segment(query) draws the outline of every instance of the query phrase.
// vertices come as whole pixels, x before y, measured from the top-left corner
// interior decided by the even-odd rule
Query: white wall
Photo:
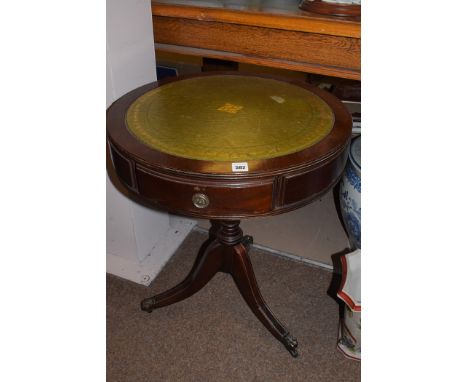
[[[111,78],[111,84],[107,84],[107,93],[111,92],[112,101],[129,91],[139,86],[156,80],[154,45],[152,26],[151,4],[149,0],[108,0],[107,5],[107,31],[106,40],[108,71],[108,79]]]
[[[152,281],[194,225],[194,221],[173,216],[144,207],[134,202],[124,195],[126,191],[121,186],[108,165],[107,188],[107,272],[146,285]],[[112,0],[107,2],[107,30],[106,43],[107,89],[106,101],[107,107],[115,100],[132,89],[156,80],[155,59],[150,0]]]

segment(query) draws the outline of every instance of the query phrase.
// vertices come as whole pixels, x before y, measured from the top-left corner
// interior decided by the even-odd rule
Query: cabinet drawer
[[[273,180],[249,183],[235,183],[223,184],[219,181],[207,181],[201,182],[182,179],[152,173],[137,167],[136,174],[138,189],[140,195],[155,202],[162,207],[181,214],[188,214],[193,216],[213,218],[220,217],[239,217],[261,214],[272,211]]]

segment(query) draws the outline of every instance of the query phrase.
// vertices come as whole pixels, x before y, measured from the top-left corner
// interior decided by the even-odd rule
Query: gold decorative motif
[[[320,97],[301,87],[277,80],[237,75],[214,75],[176,81],[150,91],[140,97],[129,107],[126,117],[127,129],[145,144],[154,149],[173,155],[191,159],[238,162],[282,156],[302,150],[315,144],[328,135],[334,125],[334,115],[332,110]]]
[[[236,113],[243,108],[243,106],[235,105],[234,105],[230,103],[225,103],[225,104],[217,109],[219,111],[227,112],[228,113],[234,114]]]

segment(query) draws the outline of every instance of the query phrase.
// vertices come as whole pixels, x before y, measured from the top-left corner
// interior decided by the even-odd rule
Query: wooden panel
[[[331,184],[332,184],[338,179],[345,167],[348,155],[348,150],[344,150],[336,160],[328,163],[318,169],[314,169],[297,175],[287,176],[284,178],[283,199],[283,206],[292,205],[296,203],[301,203],[319,194]]]
[[[177,45],[198,48],[222,51],[227,49],[231,52],[257,57],[302,62],[355,70],[360,70],[360,40],[352,38],[300,32],[288,31],[233,24],[188,20],[155,16],[153,20],[154,35],[156,43]]]
[[[156,50],[156,57],[161,56],[161,52],[165,52],[178,54],[227,60],[242,63],[257,65],[274,68],[290,70],[299,72],[312,73],[355,80],[360,80],[360,71],[351,69],[317,65],[317,64],[297,62],[288,60],[274,59],[250,56],[235,53],[196,48],[165,44],[155,44]]]
[[[176,3],[172,4],[153,2],[152,7],[152,14],[156,16],[174,17],[206,21],[215,21],[227,23],[256,26],[279,29],[299,31],[332,35],[349,37],[360,38],[360,22],[341,18],[310,14],[297,9],[293,12],[286,10],[282,10],[281,13],[272,13],[267,11],[261,10],[254,11],[250,10],[244,10],[228,9],[216,7],[220,2],[214,2],[213,7],[206,7],[181,5]]]
[[[139,194],[173,211],[198,216],[211,216],[254,215],[269,212],[272,208],[273,180],[269,183],[259,182],[248,184],[244,183],[225,185],[205,181],[201,183],[195,182],[181,182],[180,179],[153,174],[138,166],[136,172]],[[195,193],[205,194],[209,199],[209,206],[201,209],[194,206],[192,198]]]
[[[127,187],[133,188],[135,187],[133,179],[132,169],[132,165],[131,161],[124,157],[111,145],[109,145],[111,157],[115,170],[122,182],[124,182]]]

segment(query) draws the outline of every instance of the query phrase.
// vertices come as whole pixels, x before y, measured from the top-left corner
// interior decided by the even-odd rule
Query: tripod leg
[[[251,262],[246,248],[242,243],[231,247],[232,251],[231,273],[238,288],[244,299],[252,311],[268,330],[283,344],[293,357],[297,357],[298,353],[297,348],[298,344],[296,338],[294,338],[277,318],[273,314],[265,302],[261,294],[256,280]]]
[[[187,298],[193,295],[206,285],[211,279],[220,269],[222,265],[222,246],[213,240],[198,256],[191,271],[183,281],[174,287],[164,292],[149,298],[144,299],[141,303],[141,309],[150,313],[154,309],[170,305]]]

